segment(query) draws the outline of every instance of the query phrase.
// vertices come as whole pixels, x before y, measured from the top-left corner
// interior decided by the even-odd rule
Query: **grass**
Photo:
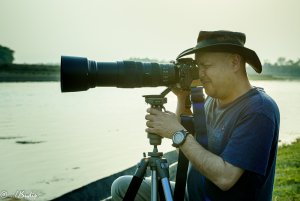
[[[275,179],[273,195],[273,201],[300,201],[300,139],[297,139],[293,144],[280,146],[278,151],[277,160]]]

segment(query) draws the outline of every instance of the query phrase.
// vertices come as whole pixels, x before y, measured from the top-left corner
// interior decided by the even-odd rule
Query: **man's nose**
[[[203,67],[199,67],[199,76],[200,78],[205,76],[205,69]]]

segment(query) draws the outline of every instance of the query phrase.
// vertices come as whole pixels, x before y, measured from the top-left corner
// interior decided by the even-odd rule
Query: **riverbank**
[[[273,195],[272,201],[296,201],[300,200],[300,139],[298,139],[291,144],[287,145],[283,145],[279,147],[277,158],[277,163],[275,179]],[[99,197],[104,198],[103,195],[109,196],[110,185],[118,176],[123,175],[133,174],[136,168],[135,166],[130,168],[123,171],[110,176],[73,191],[57,199],[57,201],[71,199],[75,197],[86,196],[95,196],[93,191],[90,190],[96,188],[103,189],[104,192],[97,192]],[[174,163],[177,157],[175,153],[169,151],[167,158],[169,163]],[[171,166],[169,172],[170,170],[170,180],[174,180],[176,176],[176,167]],[[86,193],[90,191],[90,194]],[[112,199],[106,199],[107,201]]]
[[[300,200],[300,138],[291,144],[280,146],[278,150],[276,171],[274,188],[273,197],[272,201],[295,201]],[[70,200],[75,197],[78,198],[82,197],[86,198],[92,198],[89,200],[96,200],[96,197],[100,197],[104,195],[109,196],[108,191],[109,193],[110,186],[113,180],[119,176],[125,174],[133,174],[136,168],[135,166],[130,168],[123,171],[93,182],[71,192],[66,194],[56,200],[67,200],[63,198],[67,198]],[[26,201],[23,199],[19,199],[7,197],[4,201]],[[168,161],[172,163],[174,162],[174,156],[170,152]],[[175,173],[171,167],[170,171],[172,179],[175,175]],[[92,189],[96,189],[101,189],[104,191],[97,191],[97,196]]]
[[[0,66],[0,82],[22,82],[35,81],[33,82],[40,81],[59,81],[60,79],[60,69],[59,65],[49,64],[50,65],[42,64],[5,64]]]
[[[299,76],[295,76],[289,75],[290,76],[277,75],[261,74],[248,74],[249,81],[250,80],[292,80],[290,81],[295,80],[300,80],[300,77]]]

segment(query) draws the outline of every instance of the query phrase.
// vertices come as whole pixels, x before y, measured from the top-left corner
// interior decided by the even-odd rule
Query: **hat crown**
[[[208,52],[225,52],[236,53],[240,55],[244,58],[246,62],[252,66],[256,72],[260,73],[262,70],[262,66],[260,60],[254,50],[244,47],[246,41],[246,37],[245,33],[220,30],[221,31],[200,31],[198,37],[196,46],[188,49],[179,54],[177,58],[178,59],[184,56],[195,53]]]
[[[221,43],[225,44],[227,43],[234,44],[242,46],[244,46],[244,45],[246,41],[246,36],[244,33],[238,32],[225,31],[221,30],[222,31],[200,31],[199,35],[198,36],[197,43],[204,43],[209,41],[211,43]]]

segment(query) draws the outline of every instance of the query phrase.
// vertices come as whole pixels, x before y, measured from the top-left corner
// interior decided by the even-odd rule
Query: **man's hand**
[[[185,98],[190,95],[190,91],[187,91],[180,88],[176,86],[175,86],[173,87],[172,88],[172,92],[176,95],[179,100],[184,100],[185,102]]]
[[[183,130],[184,128],[178,121],[177,116],[173,113],[168,111],[164,112],[157,110],[153,108],[146,109],[149,114],[148,113],[145,117],[145,119],[149,121],[146,122],[147,127],[146,132],[156,134],[166,138],[172,138],[172,136],[176,131]]]

